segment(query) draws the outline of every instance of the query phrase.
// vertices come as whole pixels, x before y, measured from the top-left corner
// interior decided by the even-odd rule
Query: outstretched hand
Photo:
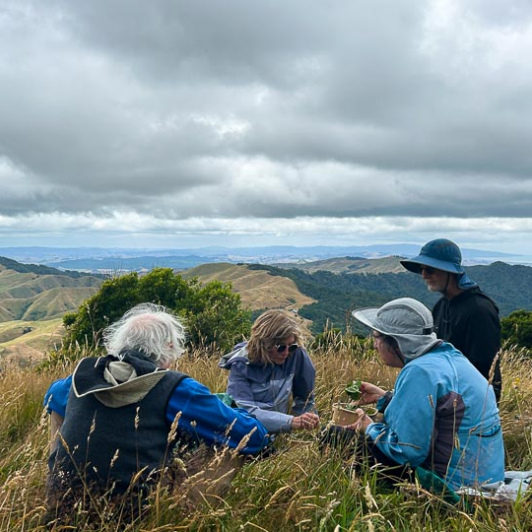
[[[379,387],[371,383],[363,381],[360,386],[361,396],[358,402],[359,405],[372,404],[377,402],[379,398],[385,395],[385,391]]]
[[[356,422],[346,426],[345,428],[353,430],[358,432],[365,433],[366,428],[374,421],[360,408],[354,411],[359,417]]]
[[[311,430],[317,428],[319,425],[319,415],[309,412],[308,412],[299,416],[293,417],[292,422],[292,430]]]

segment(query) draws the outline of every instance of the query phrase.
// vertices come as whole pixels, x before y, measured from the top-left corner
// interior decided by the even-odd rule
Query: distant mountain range
[[[392,256],[411,257],[419,252],[420,246],[409,244],[397,244],[393,245],[349,246],[310,246],[306,247],[282,246],[227,248],[219,247],[210,247],[194,249],[157,249],[60,248],[32,247],[8,248],[0,248],[0,254],[23,263],[36,263],[54,268],[99,273],[111,273],[150,270],[156,267],[169,267],[174,269],[183,270],[202,264],[225,262],[225,263],[294,264],[301,264],[339,257],[350,257],[372,259]],[[465,264],[488,264],[498,260],[503,260],[509,263],[532,264],[532,257],[516,256],[504,253],[466,248],[462,250]]]
[[[278,262],[274,264],[213,262],[186,269],[176,268],[185,277],[197,277],[202,282],[217,280],[231,282],[235,291],[240,294],[244,306],[252,310],[255,315],[268,308],[283,308],[299,314],[313,333],[321,332],[326,325],[363,331],[351,320],[351,311],[357,308],[380,305],[394,298],[408,296],[418,299],[431,308],[440,295],[428,292],[421,276],[408,272],[399,264],[400,256],[389,256],[373,259],[354,256],[343,256],[310,261]],[[56,320],[54,331],[60,326],[60,318],[68,311],[74,310],[99,289],[106,276],[86,274],[74,271],[61,271],[45,265],[22,264],[12,259],[0,257],[0,355],[22,350],[15,345],[18,339],[41,335],[28,348],[35,348],[53,335],[50,326],[39,332],[41,322]],[[498,305],[502,317],[517,309],[532,310],[532,268],[524,265],[512,265],[499,261],[487,265],[466,266],[467,272]],[[164,266],[160,261],[154,266]]]

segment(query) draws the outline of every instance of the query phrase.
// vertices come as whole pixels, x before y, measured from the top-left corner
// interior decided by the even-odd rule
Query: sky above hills
[[[453,0],[335,1],[163,0],[0,0],[0,245],[163,247],[290,245],[359,245],[399,242],[421,244],[435,237],[449,237],[463,246],[532,255],[532,61],[532,13],[529,0]]]

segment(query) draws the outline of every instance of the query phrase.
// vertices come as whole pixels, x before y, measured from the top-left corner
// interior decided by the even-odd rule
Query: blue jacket
[[[434,470],[454,489],[504,480],[504,451],[501,425],[493,388],[464,356],[450,344],[442,343],[425,354],[408,361],[397,377],[394,394],[384,413],[384,423],[371,423],[366,430],[366,434],[386,456],[398,463]]]
[[[266,429],[257,420],[241,409],[233,409],[227,406],[210,392],[208,388],[190,377],[186,377],[176,387],[170,397],[165,409],[166,418],[169,428],[177,415],[181,413],[178,424],[180,432],[184,432],[197,442],[203,442],[209,445],[226,445],[231,448],[236,448],[245,436],[251,435],[246,445],[240,452],[244,454],[255,454],[262,450],[269,442]],[[67,378],[55,381],[48,390],[45,396],[44,403],[49,412],[56,411],[61,417],[65,417],[67,401],[72,383],[72,375]]]
[[[249,362],[246,343],[236,345],[234,350],[221,358],[219,366],[230,371],[228,381],[227,393],[231,395],[239,407],[244,408],[261,422],[267,429],[269,433],[290,432],[293,415],[288,414],[290,407],[293,414],[297,416],[310,411],[315,411],[314,387],[315,383],[315,368],[308,354],[303,348],[299,348],[280,365],[272,364],[266,365]],[[292,395],[293,399],[292,405],[289,399]]]

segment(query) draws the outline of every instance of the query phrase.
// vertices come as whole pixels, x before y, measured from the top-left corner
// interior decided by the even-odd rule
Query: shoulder
[[[45,395],[44,400],[44,404],[48,411],[55,411],[64,416],[64,412],[70,391],[72,380],[72,374],[66,378],[54,381],[50,386]]]
[[[72,381],[72,375],[68,376],[68,377],[54,381],[50,386],[46,394],[47,395],[62,393],[67,393],[70,389]]]
[[[246,347],[247,343],[244,342],[236,345],[234,349],[230,352],[222,356],[219,361],[218,366],[223,369],[231,369],[234,364],[238,364],[242,363],[246,364],[249,363],[248,352]]]
[[[476,287],[459,294],[453,301],[453,305],[468,309],[473,309],[476,311],[498,312],[497,306],[491,298],[484,293],[477,287]]]
[[[181,374],[178,372],[173,372],[172,378],[176,379],[176,382],[174,390],[174,394],[183,395],[208,394],[211,395],[211,392],[208,387],[191,377],[185,374]]]
[[[309,366],[314,367],[311,359],[307,351],[303,347],[299,347],[293,355],[294,363],[295,364],[302,366]]]
[[[450,344],[444,342],[427,353],[414,359],[407,363],[401,371],[400,376],[411,378],[418,378],[419,376],[426,375],[430,378],[431,376],[440,374],[445,371],[446,361],[449,356],[464,356]]]

